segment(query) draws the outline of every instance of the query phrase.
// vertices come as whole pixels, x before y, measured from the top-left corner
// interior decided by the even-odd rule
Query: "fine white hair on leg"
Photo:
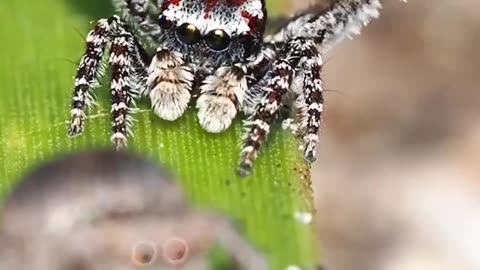
[[[87,36],[85,53],[81,60],[75,76],[75,82],[70,114],[71,116],[70,124],[68,134],[70,137],[74,137],[82,133],[85,127],[86,113],[87,108],[91,106],[94,102],[93,95],[93,90],[99,86],[99,79],[103,76],[104,72],[103,64],[102,60],[109,40],[109,35],[116,22],[116,18],[111,18],[109,19],[100,19]]]
[[[271,125],[276,118],[284,101],[284,97],[290,93],[297,97],[296,104],[298,112],[297,120],[299,124],[298,132],[303,140],[304,157],[309,162],[313,162],[315,157],[323,105],[322,81],[320,76],[322,65],[322,59],[314,40],[299,38],[287,42],[266,76],[260,83],[263,96],[255,108],[255,112],[246,122],[247,132],[243,144],[238,172],[240,176],[245,176],[252,172],[253,165],[261,147],[266,141],[269,134]]]
[[[323,94],[323,83],[320,76],[322,67],[320,54],[316,56],[312,56],[303,63],[305,70],[302,74],[304,90],[297,101],[299,124],[298,132],[304,142],[301,148],[303,151],[305,160],[312,164],[316,160],[317,144],[319,140],[323,110],[324,99]]]
[[[207,77],[200,88],[201,92],[195,106],[199,110],[197,115],[201,125],[206,131],[213,133],[218,133],[227,129],[231,124],[237,113],[237,109],[242,107],[247,89],[247,81],[245,76],[246,68],[241,65],[236,65],[232,67],[220,67],[214,74]]]
[[[153,110],[156,115],[165,120],[173,121],[181,117],[188,107],[188,104],[191,98],[191,91],[194,79],[192,68],[185,64],[181,54],[164,49],[159,48],[148,70],[147,88],[144,94],[150,97]]]
[[[264,94],[257,105],[254,112],[245,123],[246,133],[241,148],[241,155],[239,165],[237,172],[240,176],[246,176],[250,174],[261,147],[265,143],[270,132],[270,128],[273,122],[276,118],[281,107],[281,102],[283,97],[287,92],[290,86],[294,72],[290,62],[292,59],[289,57],[279,57],[274,64],[261,83],[262,85],[261,89]]]
[[[251,62],[247,64],[247,74],[246,72],[247,83],[249,87],[245,95],[245,99],[242,106],[242,111],[247,115],[251,115],[255,113],[255,108],[258,103],[262,97],[262,92],[261,87],[258,87],[258,83],[263,77],[275,59],[277,53],[273,44],[265,44],[260,52]]]
[[[127,146],[127,136],[132,134],[131,129],[133,122],[131,115],[134,105],[134,100],[137,96],[134,86],[136,80],[134,77],[134,66],[133,62],[135,53],[134,42],[133,41],[134,37],[129,33],[125,31],[115,38],[112,43],[111,48],[109,63],[112,68],[112,79],[111,83],[112,105],[111,109],[112,119],[112,128],[113,134],[111,139],[117,150],[118,150]]]
[[[322,6],[313,6],[303,13],[293,18],[276,34],[267,37],[267,39],[276,42],[285,42],[294,38],[301,38],[312,39],[324,49],[328,49],[346,37],[350,37],[354,35],[360,34],[361,29],[371,21],[379,16],[379,11],[381,4],[379,0],[339,0],[332,4],[326,9]]]
[[[93,94],[93,90],[99,86],[99,80],[105,72],[105,66],[104,55],[110,53],[110,58],[109,63],[112,67],[112,103],[112,108],[117,108],[116,112],[122,117],[115,119],[113,125],[114,133],[120,133],[126,138],[132,120],[129,115],[134,105],[135,91],[132,87],[132,82],[136,83],[140,74],[144,72],[145,64],[140,55],[143,50],[142,46],[130,31],[126,27],[123,21],[117,15],[112,17],[99,20],[92,31],[88,34],[85,53],[80,62],[75,79],[74,91],[70,113],[71,117],[68,135],[74,137],[82,133],[85,125],[85,121],[87,117],[86,110],[94,104]],[[119,107],[119,103],[124,105]],[[111,45],[108,51],[109,44]]]

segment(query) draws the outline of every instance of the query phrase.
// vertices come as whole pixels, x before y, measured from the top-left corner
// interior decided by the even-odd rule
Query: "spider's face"
[[[264,0],[165,0],[162,5],[162,11],[159,17],[159,24],[164,29],[163,44],[170,48],[174,48],[180,51],[194,64],[216,66],[233,62],[243,61],[257,50],[264,33],[266,18],[266,12]]]

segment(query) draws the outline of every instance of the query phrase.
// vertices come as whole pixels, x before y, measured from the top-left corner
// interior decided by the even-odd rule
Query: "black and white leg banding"
[[[88,35],[86,41],[86,51],[80,62],[75,78],[73,98],[70,111],[71,117],[70,127],[68,133],[71,137],[76,136],[82,133],[85,127],[86,109],[94,103],[93,95],[92,91],[99,86],[99,78],[104,74],[103,58],[108,41],[112,26],[112,19],[100,19],[97,23],[92,31]]]
[[[321,78],[322,62],[322,58],[314,42],[307,41],[303,44],[304,50],[298,66],[298,74],[301,90],[297,92],[298,97],[296,102],[298,122],[298,134],[301,138],[303,142],[302,147],[305,159],[310,163],[314,162],[316,158],[316,146],[319,140],[319,135],[322,117],[324,100],[323,93],[323,82]]]
[[[302,137],[305,159],[312,162],[315,158],[315,146],[317,142],[323,104],[322,82],[320,76],[322,64],[320,54],[317,49],[314,41],[300,38],[289,41],[285,46],[284,50],[273,64],[271,70],[260,83],[263,96],[258,103],[253,114],[246,123],[248,132],[243,144],[238,172],[242,176],[248,175],[251,171],[255,160],[262,145],[266,140],[273,122],[281,109],[285,95],[290,92],[296,96],[297,107],[300,124],[300,133]]]
[[[126,146],[127,140],[127,136],[130,131],[132,120],[131,116],[134,99],[137,95],[135,91],[135,80],[133,77],[135,70],[132,63],[134,58],[132,57],[134,48],[132,48],[133,38],[130,33],[125,33],[115,38],[112,43],[109,62],[112,71],[111,86],[111,96],[112,108],[111,106],[113,136],[112,137],[112,141],[117,148],[118,149]]]
[[[87,108],[93,104],[93,89],[98,86],[98,80],[103,75],[104,67],[104,56],[106,53],[107,44],[111,44],[109,62],[112,67],[112,77],[111,88],[112,100],[113,134],[112,139],[118,148],[125,144],[131,123],[129,116],[132,110],[132,107],[138,86],[135,84],[139,83],[138,75],[145,71],[145,64],[142,56],[144,53],[143,49],[129,30],[116,15],[107,19],[102,19],[98,21],[94,28],[87,37],[87,41],[86,52],[82,58],[76,75],[70,125],[68,133],[71,137],[81,134],[85,126],[86,114]]]
[[[290,19],[279,32],[271,36],[267,37],[267,41],[280,42],[285,42],[292,39],[299,38],[312,39],[323,48],[328,48],[344,38],[354,35],[359,34],[362,28],[368,24],[371,20],[378,17],[381,4],[379,0],[338,0],[326,6],[325,4],[321,5],[313,6],[304,12]]]
[[[246,76],[247,80],[247,84],[249,88],[245,96],[245,99],[242,107],[242,111],[247,115],[251,115],[255,112],[255,108],[257,104],[262,96],[261,88],[257,86],[258,82],[262,79],[271,67],[276,57],[277,52],[276,51],[275,45],[266,43],[263,47],[259,54],[255,58],[255,60],[251,61],[246,65],[247,69]]]
[[[255,113],[245,122],[248,132],[242,146],[239,169],[238,167],[238,174],[242,176],[248,175],[251,171],[255,160],[262,145],[266,140],[270,130],[271,125],[275,119],[281,107],[282,98],[287,92],[291,84],[294,72],[288,60],[279,59],[275,61],[272,70],[267,74],[265,80],[259,83],[264,83],[261,89],[264,95],[260,100],[255,109]]]

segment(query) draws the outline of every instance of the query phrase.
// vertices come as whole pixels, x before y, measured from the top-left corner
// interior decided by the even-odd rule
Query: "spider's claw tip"
[[[126,142],[122,142],[124,141],[120,142],[114,142],[115,151],[117,151],[117,152],[125,150],[127,147],[127,146]]]
[[[237,171],[237,175],[243,178],[243,177],[247,177],[247,176],[251,175],[252,171],[252,166],[251,164],[243,163],[238,167]]]
[[[304,158],[307,163],[311,164],[315,162],[316,160],[316,156],[312,153],[305,153]]]
[[[122,151],[126,149],[127,149],[127,143],[123,141],[119,142],[114,142],[114,145],[115,151],[120,152],[118,151]]]
[[[116,133],[112,136],[111,140],[113,143],[116,151],[121,151],[127,148],[127,140],[126,136],[120,133]]]
[[[83,130],[79,129],[72,128],[68,130],[67,134],[69,138],[74,138],[79,136],[80,134],[81,136],[82,131]]]

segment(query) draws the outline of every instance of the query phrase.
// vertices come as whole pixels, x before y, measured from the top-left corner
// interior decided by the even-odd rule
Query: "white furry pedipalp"
[[[189,66],[183,64],[180,56],[170,52],[161,50],[157,52],[157,56],[155,56],[148,70],[147,89],[151,102],[154,113],[164,120],[174,121],[183,115],[187,108],[191,97],[191,90],[194,78],[192,70]]]
[[[247,88],[247,83],[244,70],[236,66],[234,67],[222,67],[217,70],[214,75],[208,76],[204,81],[201,87],[201,95],[197,101],[196,108],[199,109],[198,116],[201,126],[207,131],[213,133],[218,133],[227,129],[231,124],[237,113],[237,106],[242,106]]]

